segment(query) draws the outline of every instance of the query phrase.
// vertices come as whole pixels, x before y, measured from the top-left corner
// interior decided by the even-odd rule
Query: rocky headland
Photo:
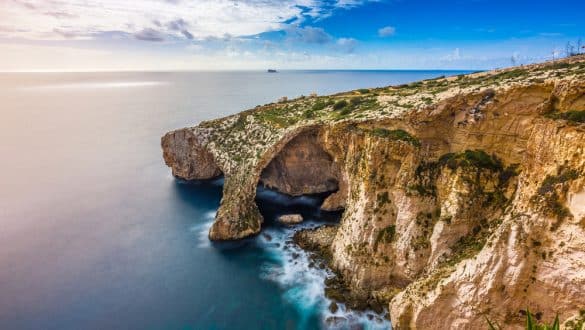
[[[211,240],[236,240],[260,233],[263,219],[254,200],[258,184],[295,196],[318,193],[331,193],[321,207],[325,210],[344,210],[339,225],[308,233],[298,233],[295,241],[322,254],[339,277],[345,295],[387,306],[395,329],[430,329],[439,328],[474,329],[487,327],[486,317],[506,328],[521,328],[526,307],[548,321],[558,314],[565,328],[580,328],[585,317],[585,56],[576,56],[563,60],[488,72],[427,80],[399,86],[358,90],[327,96],[305,97],[264,105],[238,114],[170,132],[161,139],[165,162],[179,179],[196,180],[225,176],[222,201],[209,235]]]

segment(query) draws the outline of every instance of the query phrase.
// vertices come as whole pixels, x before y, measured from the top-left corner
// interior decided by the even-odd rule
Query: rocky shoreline
[[[168,133],[162,139],[164,158],[176,177],[194,180],[225,176],[222,202],[208,237],[213,240],[235,240],[260,233],[263,219],[254,198],[259,184],[292,196],[320,193],[331,193],[321,206],[323,210],[344,210],[339,226],[300,232],[294,236],[299,245],[318,254],[339,275],[328,284],[327,295],[354,307],[377,309],[380,303],[388,308],[394,328],[431,328],[436,327],[472,329],[485,327],[485,317],[512,329],[520,326],[524,318],[517,312],[527,307],[549,319],[558,313],[563,324],[578,323],[585,308],[585,206],[585,55],[559,61],[453,77],[444,77],[398,86],[360,90],[320,97],[305,97],[262,106],[231,116]]]
[[[343,278],[342,274],[335,272],[332,266],[332,245],[338,229],[338,225],[323,225],[315,228],[303,229],[296,231],[293,237],[293,241],[304,250],[311,253],[310,257],[312,260],[308,267],[317,267],[322,268],[326,267],[332,271],[334,275],[325,279],[325,296],[333,301],[328,308],[333,314],[339,309],[338,304],[343,304],[348,308],[359,312],[372,311],[379,315],[385,315],[389,317],[386,307],[389,301],[370,296],[367,291],[357,294]]]

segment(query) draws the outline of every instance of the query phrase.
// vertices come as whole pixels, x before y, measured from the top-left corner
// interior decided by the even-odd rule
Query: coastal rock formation
[[[283,215],[279,216],[277,220],[281,223],[287,225],[293,225],[301,223],[303,220],[303,219],[302,215],[298,214],[286,214],[288,215]]]
[[[354,91],[323,97],[307,97],[258,107],[238,114],[166,134],[162,142],[165,160],[175,176],[186,179],[204,179],[224,174],[225,182],[221,205],[209,237],[215,240],[233,240],[259,233],[263,220],[254,200],[258,183],[291,195],[332,192],[322,205],[323,210],[345,210],[339,226],[327,230],[328,244],[306,243],[320,246],[352,297],[387,305],[395,329],[453,328],[464,329],[485,328],[485,317],[506,327],[519,327],[526,306],[550,320],[558,313],[565,325],[578,324],[585,318],[585,182],[585,57],[576,56],[565,60],[503,70],[422,81],[406,85]],[[316,234],[306,234],[303,241],[310,242]]]
[[[196,135],[196,131],[184,129],[186,130],[179,130],[168,133],[162,138],[163,157],[166,164],[172,168],[172,172],[174,176],[187,180],[201,180],[214,178],[221,175],[221,171],[214,159],[212,154],[204,147],[206,141],[204,135]]]

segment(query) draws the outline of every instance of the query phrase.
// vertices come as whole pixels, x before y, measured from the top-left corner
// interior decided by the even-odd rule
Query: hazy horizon
[[[206,69],[162,70],[99,70],[91,71],[93,70],[78,71],[48,70],[36,71],[32,70],[10,71],[0,71],[1,74],[22,73],[31,73],[35,74],[50,73],[69,73],[73,74],[78,73],[154,73],[198,73],[196,72],[207,73],[254,72],[265,72],[268,68],[266,69],[225,69],[227,70],[216,69],[204,70]],[[385,72],[454,72],[469,71],[470,73],[475,72],[480,72],[485,70],[450,69],[371,69],[290,69],[285,69],[279,70],[276,68],[277,72],[317,72],[321,71],[328,72],[340,71],[357,72],[362,71],[366,72],[370,71]],[[271,67],[270,69],[275,69]]]

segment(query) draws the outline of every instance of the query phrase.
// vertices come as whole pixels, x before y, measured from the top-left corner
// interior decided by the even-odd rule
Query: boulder
[[[293,225],[301,223],[303,220],[303,219],[302,215],[298,214],[286,214],[288,215],[283,215],[278,217],[278,222],[279,222],[286,225]]]

